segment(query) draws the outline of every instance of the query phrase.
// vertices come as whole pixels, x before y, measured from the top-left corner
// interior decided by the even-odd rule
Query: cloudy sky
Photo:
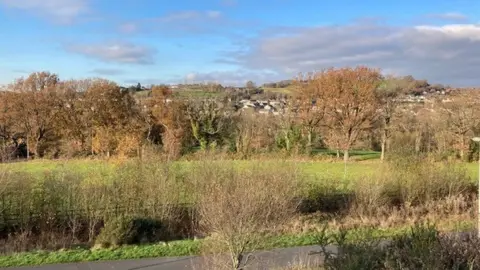
[[[383,69],[384,74],[411,75],[417,78],[457,86],[480,86],[480,0],[362,0],[129,0],[0,0],[0,85],[34,71],[47,70],[59,74],[62,79],[94,77],[104,77],[125,85],[139,82],[143,84],[214,80],[227,84],[244,84],[247,79],[259,83],[291,78],[299,72],[307,72],[329,67],[353,66],[361,64]]]

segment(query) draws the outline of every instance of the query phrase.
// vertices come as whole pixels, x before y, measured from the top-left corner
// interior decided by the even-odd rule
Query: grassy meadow
[[[245,209],[246,213],[225,217],[212,223],[232,227],[230,231],[245,231],[234,224],[246,224],[240,218],[260,214],[250,204],[279,196],[277,200],[301,199],[296,213],[286,218],[261,238],[260,244],[248,249],[270,248],[317,244],[317,234],[325,225],[332,234],[344,229],[356,233],[357,237],[388,237],[405,233],[411,225],[432,220],[442,231],[462,231],[474,228],[477,163],[447,163],[407,158],[381,163],[376,152],[357,151],[347,164],[330,158],[316,159],[270,159],[266,158],[246,160],[201,159],[190,161],[165,162],[159,159],[137,160],[41,160],[0,164],[0,228],[3,233],[0,238],[0,252],[6,255],[0,261],[0,266],[8,266],[95,260],[141,258],[161,256],[174,256],[203,253],[203,240],[191,241],[198,233],[207,234],[216,228],[202,229],[203,219],[216,215],[210,207],[198,216],[190,207],[201,208],[203,202],[213,196],[219,200],[212,205],[222,205],[218,213],[224,213],[226,209]],[[284,182],[289,187],[288,191],[277,190]],[[334,155],[334,152],[323,152],[324,156]],[[157,244],[164,241],[172,244]]]
[[[352,152],[352,156],[354,160],[357,156],[357,161],[348,162],[346,165],[342,162],[336,161],[316,161],[308,160],[304,161],[288,160],[284,161],[279,159],[277,160],[223,160],[217,162],[241,168],[242,167],[248,167],[259,162],[270,165],[274,168],[277,163],[288,163],[294,165],[301,173],[305,175],[305,180],[312,181],[318,181],[336,179],[342,184],[348,184],[356,180],[373,177],[375,173],[379,173],[382,163],[377,159],[379,152]],[[19,162],[4,164],[0,164],[0,168],[13,171],[38,175],[46,173],[50,171],[61,169],[82,174],[94,171],[108,173],[113,171],[124,162],[115,160],[109,161],[103,160],[81,159],[72,159],[70,160],[37,160],[26,162]],[[478,163],[457,163],[458,166],[465,168],[470,178],[476,182],[478,177]],[[198,161],[174,161],[174,167],[181,171],[187,170]],[[335,152],[329,152],[332,156]]]

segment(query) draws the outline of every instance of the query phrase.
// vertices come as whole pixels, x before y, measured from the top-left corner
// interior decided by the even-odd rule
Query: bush
[[[382,244],[378,241],[372,238],[361,241],[345,241],[346,235],[342,237],[333,237],[333,241],[323,237],[318,239],[324,239],[318,244],[323,247],[331,243],[338,245],[339,252],[335,254],[330,253],[323,248],[322,252],[325,256],[325,263],[322,269],[334,269],[338,270],[361,269],[383,269],[387,270],[420,269],[434,270],[441,269],[454,269],[459,270],[476,269],[480,269],[480,251],[478,247],[480,244],[480,240],[477,236],[468,235],[465,237],[441,235],[434,225],[428,224],[417,224],[411,228],[409,232],[393,238],[389,243]]]
[[[139,218],[117,217],[107,221],[95,241],[96,244],[104,247],[126,245],[145,243],[150,243],[159,241],[161,237],[163,228],[162,224],[158,221],[146,218]]]
[[[382,166],[379,174],[369,179],[363,179],[355,182],[354,187],[357,206],[361,206],[373,211],[381,206],[399,207],[408,206],[416,206],[451,197],[466,196],[474,195],[476,189],[468,175],[466,169],[458,164],[446,162],[437,162],[421,157],[409,155],[397,158],[389,161]]]
[[[293,216],[297,205],[295,199],[298,187],[296,170],[289,166],[284,166],[264,167],[256,165],[252,167],[238,169],[221,163],[203,163],[201,168],[194,169],[197,179],[196,188],[198,196],[198,207],[201,229],[205,234],[210,236],[210,241],[206,241],[205,252],[222,252],[227,251],[228,256],[214,256],[211,269],[243,269],[249,260],[249,256],[243,256],[258,246],[264,235],[273,232],[277,226],[280,226]]]

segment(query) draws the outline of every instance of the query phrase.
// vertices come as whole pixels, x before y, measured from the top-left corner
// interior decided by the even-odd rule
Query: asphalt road
[[[23,267],[7,268],[7,269],[30,270],[123,270],[173,270],[188,269],[195,270],[212,269],[211,265],[210,258],[195,256],[189,256],[187,257],[161,258],[153,259],[130,260],[118,261],[90,262],[63,264]],[[271,269],[292,266],[300,263],[311,266],[320,264],[323,260],[322,256],[317,252],[321,250],[320,246],[306,246],[304,247],[297,247],[255,252],[252,260],[247,269]],[[338,249],[333,246],[326,247],[329,252],[335,253]],[[308,253],[318,253],[310,255]]]

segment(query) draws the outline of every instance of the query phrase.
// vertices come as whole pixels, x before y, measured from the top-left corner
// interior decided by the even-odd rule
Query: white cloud
[[[468,16],[465,15],[461,13],[455,12],[446,12],[448,13],[430,14],[426,16],[428,17],[441,20],[452,21],[463,22],[468,21]]]
[[[152,33],[159,32],[164,36],[182,36],[186,34],[193,35],[201,35],[229,37],[231,38],[240,36],[242,31],[246,28],[253,32],[262,27],[258,20],[251,19],[245,20],[237,20],[229,17],[220,11],[216,10],[183,10],[181,11],[171,12],[158,17],[134,20],[119,25],[118,29],[123,33]]]
[[[399,27],[373,23],[360,23],[340,26],[330,26],[295,28],[290,29],[286,28],[270,32],[253,40],[245,50],[232,52],[225,61],[235,61],[242,69],[261,70],[267,69],[275,71],[287,77],[293,76],[298,72],[306,72],[331,67],[362,65],[367,65],[380,68],[384,70],[392,70],[405,75],[409,74],[435,82],[457,85],[480,85],[480,78],[477,73],[480,66],[480,25],[468,24],[457,24],[438,26]]]
[[[9,8],[22,10],[33,13],[40,16],[45,17],[59,23],[70,23],[83,13],[88,12],[89,8],[88,3],[89,0],[0,0],[0,3]]]
[[[212,10],[208,11],[200,11],[189,10],[185,11],[181,11],[173,13],[168,14],[162,17],[158,18],[158,21],[168,23],[174,22],[178,22],[194,20],[202,20],[217,19],[221,17],[222,15],[220,11],[216,11]]]
[[[154,60],[153,58],[156,50],[147,47],[135,45],[129,43],[117,42],[115,43],[93,44],[73,45],[65,47],[68,51],[77,53],[106,62],[122,63],[131,64],[153,64]]]

